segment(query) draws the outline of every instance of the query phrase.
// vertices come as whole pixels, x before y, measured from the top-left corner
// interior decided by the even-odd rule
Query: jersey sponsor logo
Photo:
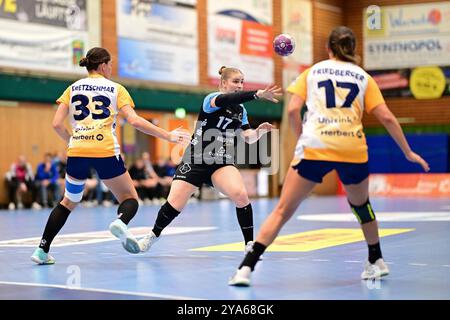
[[[104,138],[105,137],[101,134],[97,134],[96,136],[96,140],[98,141],[102,141]]]
[[[345,123],[352,124],[354,120],[355,121],[357,120],[355,116],[353,120],[350,116],[342,117],[337,117],[333,118],[321,116],[321,117],[318,118],[318,123],[323,124],[340,124]]]
[[[87,141],[90,140],[94,140],[94,135],[81,135],[75,136],[76,135],[72,136],[72,139],[77,140],[83,140]]]
[[[89,131],[95,130],[95,126],[77,126],[74,130],[75,133]]]
[[[222,136],[217,136],[217,141],[227,144],[233,144],[234,142],[234,137],[232,138],[226,138]]]
[[[355,133],[353,132],[338,130],[322,130],[321,133],[322,136],[329,136],[346,137],[355,137]]]
[[[356,136],[361,139],[363,136],[363,134],[361,130],[359,130],[356,132]]]
[[[185,163],[180,167],[180,171],[182,174],[186,174],[186,173],[191,171],[192,169],[190,165],[186,163]]]

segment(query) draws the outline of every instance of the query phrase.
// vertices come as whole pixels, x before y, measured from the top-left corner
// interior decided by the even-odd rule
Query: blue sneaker
[[[50,255],[47,252],[46,254],[42,248],[37,248],[32,255],[31,258],[32,261],[40,265],[44,265],[53,264],[55,263],[55,259]]]
[[[119,219],[117,219],[111,223],[109,227],[110,231],[116,238],[120,239],[125,250],[129,252],[130,253],[136,254],[140,252],[140,249],[138,241],[135,238],[129,231],[126,224],[122,221]]]

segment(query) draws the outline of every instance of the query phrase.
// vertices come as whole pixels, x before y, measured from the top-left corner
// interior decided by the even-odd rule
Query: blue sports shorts
[[[104,158],[82,157],[68,157],[67,162],[67,174],[72,177],[79,180],[85,180],[89,175],[90,168],[94,168],[97,172],[100,179],[104,180],[113,178],[121,175],[126,172],[126,168],[124,163],[120,155],[116,156],[108,157]]]
[[[342,183],[346,185],[351,184],[357,184],[361,182],[369,176],[368,162],[362,163],[336,162],[331,161],[311,160],[303,159],[297,164],[291,167],[298,172],[298,174],[302,177],[317,183],[321,183],[325,175],[334,169],[336,170]]]

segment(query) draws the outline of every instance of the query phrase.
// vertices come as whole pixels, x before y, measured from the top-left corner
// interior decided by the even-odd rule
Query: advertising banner
[[[161,82],[175,83],[189,85],[197,85],[199,81],[198,62],[198,45],[196,1],[171,1],[141,0],[137,1],[127,0],[116,0],[119,65],[119,76],[123,77]]]
[[[450,2],[443,2],[439,3],[430,3],[422,4],[378,7],[372,6],[364,10],[363,14],[364,44],[364,66],[367,70],[386,69],[409,68],[428,65],[446,66],[450,64]]]
[[[393,6],[370,6],[363,11],[364,46],[364,67],[372,75],[386,97],[407,97],[412,96],[418,99],[435,99],[450,93],[450,2],[438,2],[409,5]]]
[[[208,1],[208,76],[210,84],[217,85],[219,81],[218,69],[222,66],[239,68],[245,74],[245,89],[261,88],[274,82],[274,68],[272,42],[273,38],[272,17],[272,0],[250,1],[228,0],[218,0],[216,1]]]
[[[371,174],[369,177],[369,192],[372,195],[387,196],[443,196],[450,197],[450,174]]]
[[[89,33],[91,29],[98,27],[98,22],[89,24],[87,0],[28,0],[26,1],[5,1],[0,7],[0,66],[31,70],[50,71],[69,73],[82,73],[86,71],[78,66],[78,62],[89,47],[98,43],[89,37]]]

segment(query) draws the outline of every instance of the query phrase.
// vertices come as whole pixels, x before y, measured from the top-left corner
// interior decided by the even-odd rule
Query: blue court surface
[[[209,201],[190,203],[180,215],[163,233],[161,238],[147,253],[134,255],[127,253],[118,240],[112,237],[108,230],[109,223],[115,219],[117,207],[76,208],[55,240],[50,252],[56,258],[56,265],[38,266],[30,261],[30,256],[40,240],[50,210],[0,211],[0,299],[116,300],[141,299],[271,300],[334,299],[359,300],[450,299],[450,200],[442,198],[372,198],[371,202],[379,220],[382,250],[391,272],[388,277],[375,281],[361,281],[360,277],[367,254],[367,248],[356,220],[352,215],[344,197],[311,197],[303,203],[258,264],[252,278],[252,286],[247,288],[227,286],[227,282],[243,258],[244,245],[233,204],[230,200]],[[141,206],[135,218],[130,224],[131,232],[142,237],[153,225],[159,205]],[[276,199],[253,199],[255,233],[275,205]]]

